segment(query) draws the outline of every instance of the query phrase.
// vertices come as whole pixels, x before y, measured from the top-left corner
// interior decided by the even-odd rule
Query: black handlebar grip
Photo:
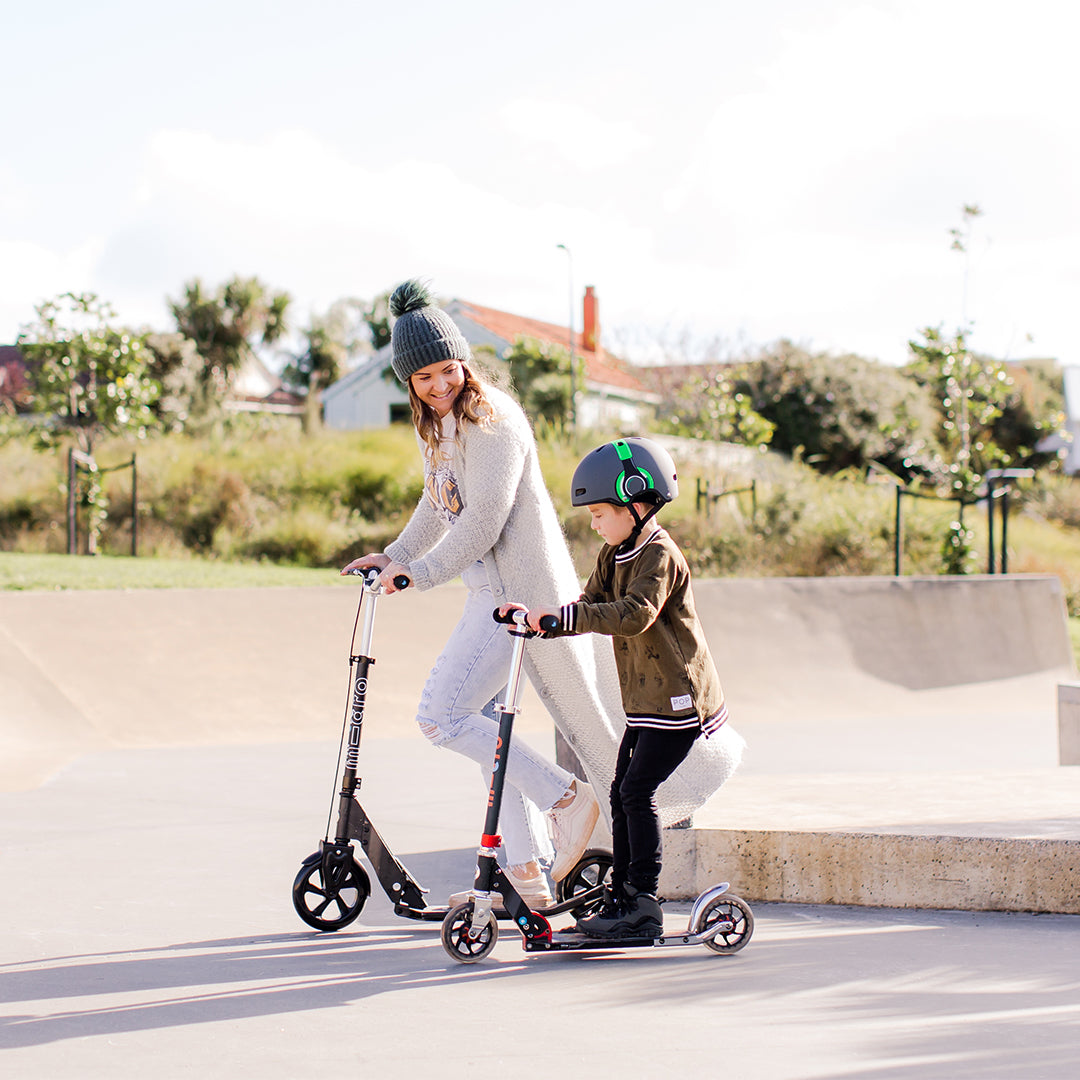
[[[393,577],[393,583],[396,589],[403,590],[408,588],[412,584],[410,579],[407,575],[401,574]]]
[[[499,608],[495,608],[492,613],[493,620],[497,623],[502,624],[511,624],[513,621],[513,611],[508,612],[505,616],[501,616]]]
[[[556,615],[543,615],[539,621],[539,625],[542,631],[549,632],[559,630],[561,621]]]

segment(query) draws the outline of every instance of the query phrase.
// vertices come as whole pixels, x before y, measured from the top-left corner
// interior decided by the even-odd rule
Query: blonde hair
[[[464,375],[464,383],[453,403],[451,410],[459,427],[469,422],[482,426],[489,426],[494,419],[495,411],[492,403],[486,392],[485,384],[477,377],[467,362],[460,361]],[[420,399],[414,389],[410,375],[407,385],[414,426],[432,458],[438,457],[441,431],[441,418],[435,410]]]

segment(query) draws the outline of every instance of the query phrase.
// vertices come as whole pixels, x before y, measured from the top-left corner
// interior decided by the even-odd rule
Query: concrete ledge
[[[672,899],[689,899],[717,880],[728,880],[737,894],[749,900],[824,904],[993,911],[1030,911],[1080,914],[1080,769],[1054,767],[1019,771],[994,770],[972,773],[821,774],[809,776],[737,775],[696,816],[693,829],[665,831],[662,894]]]
[[[696,829],[665,833],[665,876],[660,893],[673,899],[689,899],[717,880],[730,880],[735,894],[751,901],[987,911],[1014,911],[1080,914],[1080,841],[1038,838],[992,838],[960,836],[746,830]]]
[[[1080,683],[1059,683],[1057,689],[1057,706],[1059,765],[1070,766],[1080,765]]]

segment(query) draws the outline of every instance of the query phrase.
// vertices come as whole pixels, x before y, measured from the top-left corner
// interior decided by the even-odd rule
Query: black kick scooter
[[[510,749],[514,716],[519,711],[520,679],[525,641],[537,635],[525,625],[526,613],[520,610],[510,611],[504,619],[497,608],[493,614],[496,622],[510,624],[513,648],[506,694],[508,703],[495,706],[499,721],[499,736],[472,897],[450,909],[444,917],[441,933],[443,948],[451,958],[463,964],[479,962],[491,952],[498,938],[498,923],[492,911],[498,899],[520,932],[525,952],[594,951],[640,948],[662,949],[700,944],[719,954],[736,953],[750,941],[754,925],[753,913],[745,901],[728,893],[728,882],[709,887],[694,901],[685,931],[659,937],[597,938],[571,930],[553,931],[548,917],[559,913],[560,908],[531,911],[496,862],[501,839],[497,832],[505,775],[501,765]],[[572,912],[576,919],[599,903],[604,889],[598,887],[580,890],[568,905],[578,905]],[[542,630],[556,630],[559,621],[552,615],[541,619]]]
[[[386,895],[393,901],[395,914],[415,920],[440,921],[448,914],[448,906],[432,907],[425,902],[425,890],[389,849],[357,798],[361,780],[357,772],[370,669],[375,662],[371,649],[377,596],[382,592],[377,568],[350,572],[364,578],[350,650],[350,697],[345,713],[335,777],[341,780],[336,798],[337,818],[333,840],[329,837],[334,805],[330,809],[326,831],[317,851],[305,858],[293,882],[292,895],[294,907],[301,920],[319,931],[336,931],[356,920],[372,890],[369,876],[354,856],[353,841],[359,841]],[[581,905],[600,896],[600,886],[611,865],[610,852],[589,849],[559,885],[556,894],[557,903],[543,910],[552,913],[584,910]],[[393,582],[399,590],[408,587],[410,580],[402,574]],[[361,631],[358,652],[356,648],[358,627]]]

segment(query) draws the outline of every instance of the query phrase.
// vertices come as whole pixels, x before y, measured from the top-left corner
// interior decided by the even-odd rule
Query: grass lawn
[[[267,563],[224,562],[195,559],[175,559],[100,555],[91,557],[48,554],[0,553],[0,590],[36,590],[183,588],[233,588],[332,585],[344,582],[336,570],[278,566]]]

